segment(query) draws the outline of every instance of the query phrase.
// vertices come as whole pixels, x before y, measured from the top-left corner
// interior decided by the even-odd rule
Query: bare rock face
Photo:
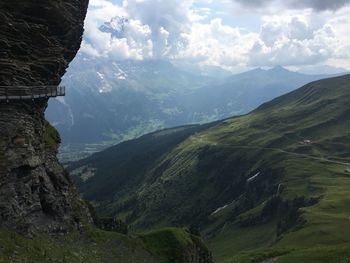
[[[59,134],[45,121],[44,112],[47,106],[47,99],[32,101],[0,101],[0,228],[14,229],[25,232],[46,232],[50,233],[63,232],[78,228],[91,221],[88,211],[83,202],[79,197],[66,172],[57,160],[56,155],[59,142]],[[58,85],[69,63],[75,56],[80,46],[83,32],[83,25],[89,0],[1,0],[0,5],[0,86],[10,86],[23,85],[27,86],[48,85]]]
[[[88,0],[37,0],[33,1],[29,0],[1,0],[0,5],[0,66],[1,70],[0,77],[0,85],[58,85],[69,63],[75,56],[80,46],[83,33],[83,25],[86,14],[88,4]]]

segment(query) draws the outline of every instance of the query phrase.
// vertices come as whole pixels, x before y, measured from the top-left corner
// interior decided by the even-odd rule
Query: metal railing
[[[65,87],[63,86],[0,86],[0,100],[4,100],[8,101],[13,100],[25,100],[32,99],[32,100],[40,98],[47,98],[61,96],[65,96]]]

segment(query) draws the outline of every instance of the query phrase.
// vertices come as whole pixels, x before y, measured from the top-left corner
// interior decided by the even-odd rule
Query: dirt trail
[[[310,159],[337,164],[343,165],[350,166],[350,163],[343,162],[332,160],[322,157],[318,157],[305,154],[298,153],[286,151],[282,149],[276,148],[263,147],[255,146],[233,146],[227,145],[233,148],[244,149],[254,149],[269,150],[276,151],[287,154],[295,156],[297,156]]]
[[[255,149],[266,150],[275,151],[286,154],[305,158],[315,160],[331,163],[336,164],[348,166],[350,167],[350,163],[340,161],[332,160],[327,158],[314,156],[309,155],[300,153],[290,152],[282,149],[269,147],[249,146],[240,145],[222,144],[224,145],[232,148],[243,149]],[[208,138],[204,139],[203,136],[198,136],[193,138],[191,138],[198,141],[200,143],[204,143],[202,142],[208,143],[212,145],[218,145],[218,143],[208,141]]]

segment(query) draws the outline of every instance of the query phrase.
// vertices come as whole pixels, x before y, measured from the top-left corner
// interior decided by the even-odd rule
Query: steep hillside
[[[143,136],[138,139],[124,142],[105,151],[96,154],[88,158],[73,164],[68,168],[72,171],[73,178],[78,186],[80,186],[83,192],[88,194],[84,197],[93,200],[107,200],[111,199],[116,191],[127,194],[133,189],[137,190],[144,181],[144,173],[156,165],[159,158],[185,139],[194,134],[214,125],[215,124],[184,126],[160,131]],[[97,170],[90,167],[100,167]]]
[[[93,195],[83,186],[89,184],[89,179],[81,185],[84,195],[97,202],[98,208],[103,214],[110,211],[124,219],[136,229],[174,225],[188,226],[192,229],[199,229],[209,241],[217,262],[259,262],[265,259],[272,259],[276,262],[334,262],[334,257],[340,262],[348,262],[350,238],[348,230],[350,225],[349,215],[350,159],[349,131],[350,125],[350,75],[311,83],[293,92],[267,103],[245,116],[228,119],[208,129],[192,135],[164,153],[158,155],[155,165],[142,171],[143,181],[130,191],[121,191],[116,188],[108,193],[95,191]],[[134,155],[124,155],[122,159],[115,153],[114,163],[125,163],[125,170],[137,169],[138,161],[131,161]],[[85,169],[93,169],[97,175],[103,164],[89,166],[87,161]],[[119,180],[120,173],[115,171],[113,180]],[[144,153],[146,157],[149,148]]]

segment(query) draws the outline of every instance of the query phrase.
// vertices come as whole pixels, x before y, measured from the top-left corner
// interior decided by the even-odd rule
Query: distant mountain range
[[[193,92],[185,98],[186,104],[188,106],[187,111],[193,113],[193,121],[201,122],[210,121],[226,118],[235,115],[240,115],[245,114],[252,110],[261,104],[295,89],[312,81],[328,77],[324,75],[307,75],[286,70],[285,68],[279,66],[268,70],[257,69],[229,77],[221,84],[213,86],[208,86]]]
[[[101,57],[92,59],[80,53],[71,65],[62,83],[67,87],[67,97],[50,101],[47,117],[60,132],[63,143],[63,151],[68,153],[68,159],[72,158],[72,151],[74,156],[79,156],[81,152],[94,152],[124,140],[133,138],[163,128],[167,128],[181,125],[208,122],[246,113],[253,109],[262,103],[299,87],[311,81],[325,78],[325,75],[307,75],[289,71],[281,67],[277,67],[270,70],[256,69],[242,74],[234,75],[218,67],[203,66],[199,67],[177,63],[176,66],[167,61],[155,60],[136,61],[132,60],[116,61],[112,58]],[[117,17],[99,27],[101,31],[110,33],[117,38],[123,37],[128,18]]]
[[[165,128],[188,124],[209,122],[235,115],[245,114],[262,103],[292,90],[311,81],[325,78],[325,75],[306,75],[289,71],[281,67],[274,68],[269,70],[257,69],[244,73],[224,78],[213,78],[210,74],[202,75],[184,71],[166,61],[124,61],[117,63],[106,60],[93,60],[80,56],[74,61],[64,79],[63,83],[67,88],[67,97],[51,100],[47,113],[47,117],[60,132],[64,146],[69,145],[78,145],[78,151],[87,151],[97,145],[96,151],[121,141],[134,138],[146,133]],[[73,150],[68,148],[68,152]]]
[[[264,104],[245,116],[231,118],[202,126],[185,126],[156,132],[115,146],[71,165],[71,173],[84,197],[95,203],[101,215],[116,215],[127,222],[133,229],[142,230],[166,226],[184,226],[199,230],[208,241],[213,252],[216,262],[270,262],[278,257],[278,262],[347,262],[350,248],[349,216],[350,172],[350,75],[310,83],[299,89]],[[258,84],[269,76],[272,80],[276,75],[288,82],[290,76],[301,76],[279,68],[268,71],[256,70],[230,79],[247,83],[251,74],[256,76],[249,81]],[[242,90],[253,92],[250,87]],[[256,95],[261,93],[256,88]]]
[[[163,61],[125,61],[118,63],[81,59],[71,65],[70,72],[64,78],[63,85],[67,86],[67,96],[63,99],[52,100],[47,115],[52,122],[60,131],[65,142],[77,142],[88,143],[113,139],[134,132],[136,135],[166,126],[172,126],[189,122],[178,107],[180,103],[177,99],[211,82],[210,78],[195,75],[179,70],[170,63]],[[62,112],[61,116],[56,112]],[[94,125],[90,125],[93,119]]]

